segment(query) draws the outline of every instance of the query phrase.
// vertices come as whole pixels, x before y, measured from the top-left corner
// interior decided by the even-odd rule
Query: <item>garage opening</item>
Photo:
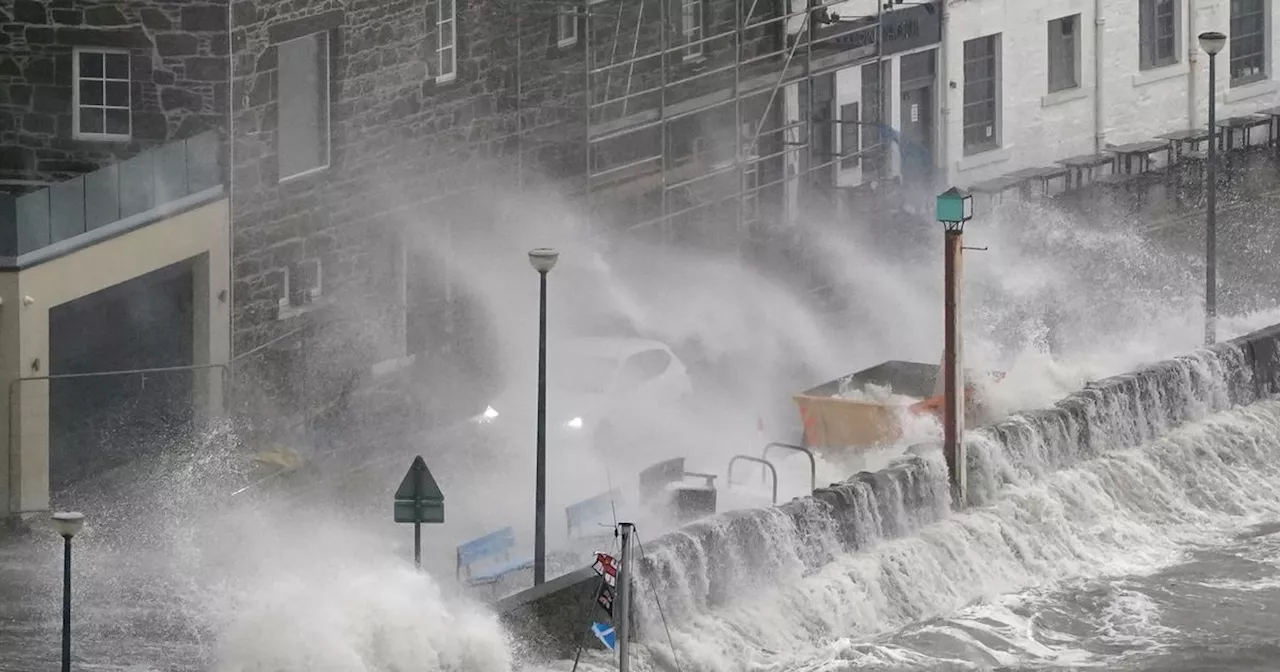
[[[51,380],[49,385],[50,487],[55,492],[79,480],[144,457],[190,436],[193,414],[193,372],[187,371],[132,373]],[[63,375],[189,366],[193,364],[193,260],[187,260],[50,309],[49,375]]]

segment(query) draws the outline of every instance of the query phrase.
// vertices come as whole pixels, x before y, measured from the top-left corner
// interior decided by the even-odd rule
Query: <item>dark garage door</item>
[[[189,434],[192,415],[192,374],[188,371],[56,379],[50,382],[50,479],[54,491],[76,481],[143,456]],[[192,263],[188,261],[164,268],[51,309],[50,314],[50,376],[192,365],[193,289]]]

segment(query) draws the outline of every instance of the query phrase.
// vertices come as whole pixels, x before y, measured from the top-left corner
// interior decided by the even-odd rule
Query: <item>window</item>
[[[278,47],[278,145],[279,177],[283,180],[326,168],[329,164],[330,137],[329,114],[329,41],[327,32],[320,32],[280,43]]]
[[[1079,87],[1078,64],[1079,49],[1078,30],[1080,15],[1076,14],[1053,20],[1048,23],[1048,92],[1052,93]]]
[[[703,56],[703,43],[697,42],[703,38],[703,11],[702,0],[681,0],[682,6],[682,33],[686,46],[683,52],[683,60],[691,60]]]
[[[1140,69],[1147,70],[1167,66],[1179,62],[1179,54],[1177,46],[1178,12],[1178,0],[1140,0],[1139,30]]]
[[[131,134],[130,54],[125,51],[76,49],[73,62],[75,88],[73,92],[74,136],[79,139],[100,140],[127,140]]]
[[[1268,51],[1266,41],[1267,25],[1267,0],[1231,0],[1230,39],[1230,86],[1239,86],[1267,78]]]
[[[861,74],[862,89],[861,93],[862,107],[860,111],[862,124],[860,128],[862,152],[860,158],[864,176],[878,174],[882,167],[883,153],[880,148],[881,142],[882,106],[881,67],[889,67],[889,63],[880,64],[874,63],[863,66]],[[904,57],[903,63],[907,63],[910,57]]]
[[[845,169],[856,168],[859,164],[861,129],[859,125],[859,103],[853,103],[840,106],[840,129],[841,167]]]
[[[575,10],[572,6],[566,5],[560,5],[557,17],[557,43],[559,47],[567,47],[576,44],[578,40],[578,28],[577,15]]]
[[[631,355],[623,364],[618,376],[618,381],[627,384],[634,384],[644,382],[656,378],[666,372],[671,362],[671,357],[665,350],[651,349]]]
[[[438,72],[436,82],[448,82],[456,78],[457,72],[457,58],[456,41],[457,35],[456,0],[436,0],[437,48],[437,56]]]
[[[998,34],[978,38],[964,42],[963,143],[965,155],[971,155],[997,148],[1000,142],[997,130],[997,119],[999,95],[998,55]]]

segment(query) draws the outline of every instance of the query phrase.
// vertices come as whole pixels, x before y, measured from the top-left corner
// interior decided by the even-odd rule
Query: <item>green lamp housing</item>
[[[944,192],[937,197],[936,205],[937,219],[942,222],[947,232],[962,232],[964,224],[972,218],[972,196],[954,187]]]

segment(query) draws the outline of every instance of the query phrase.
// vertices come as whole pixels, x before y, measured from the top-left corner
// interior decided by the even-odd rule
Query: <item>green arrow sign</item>
[[[398,523],[444,523],[444,496],[422,457],[417,455],[394,495],[394,520]]]

